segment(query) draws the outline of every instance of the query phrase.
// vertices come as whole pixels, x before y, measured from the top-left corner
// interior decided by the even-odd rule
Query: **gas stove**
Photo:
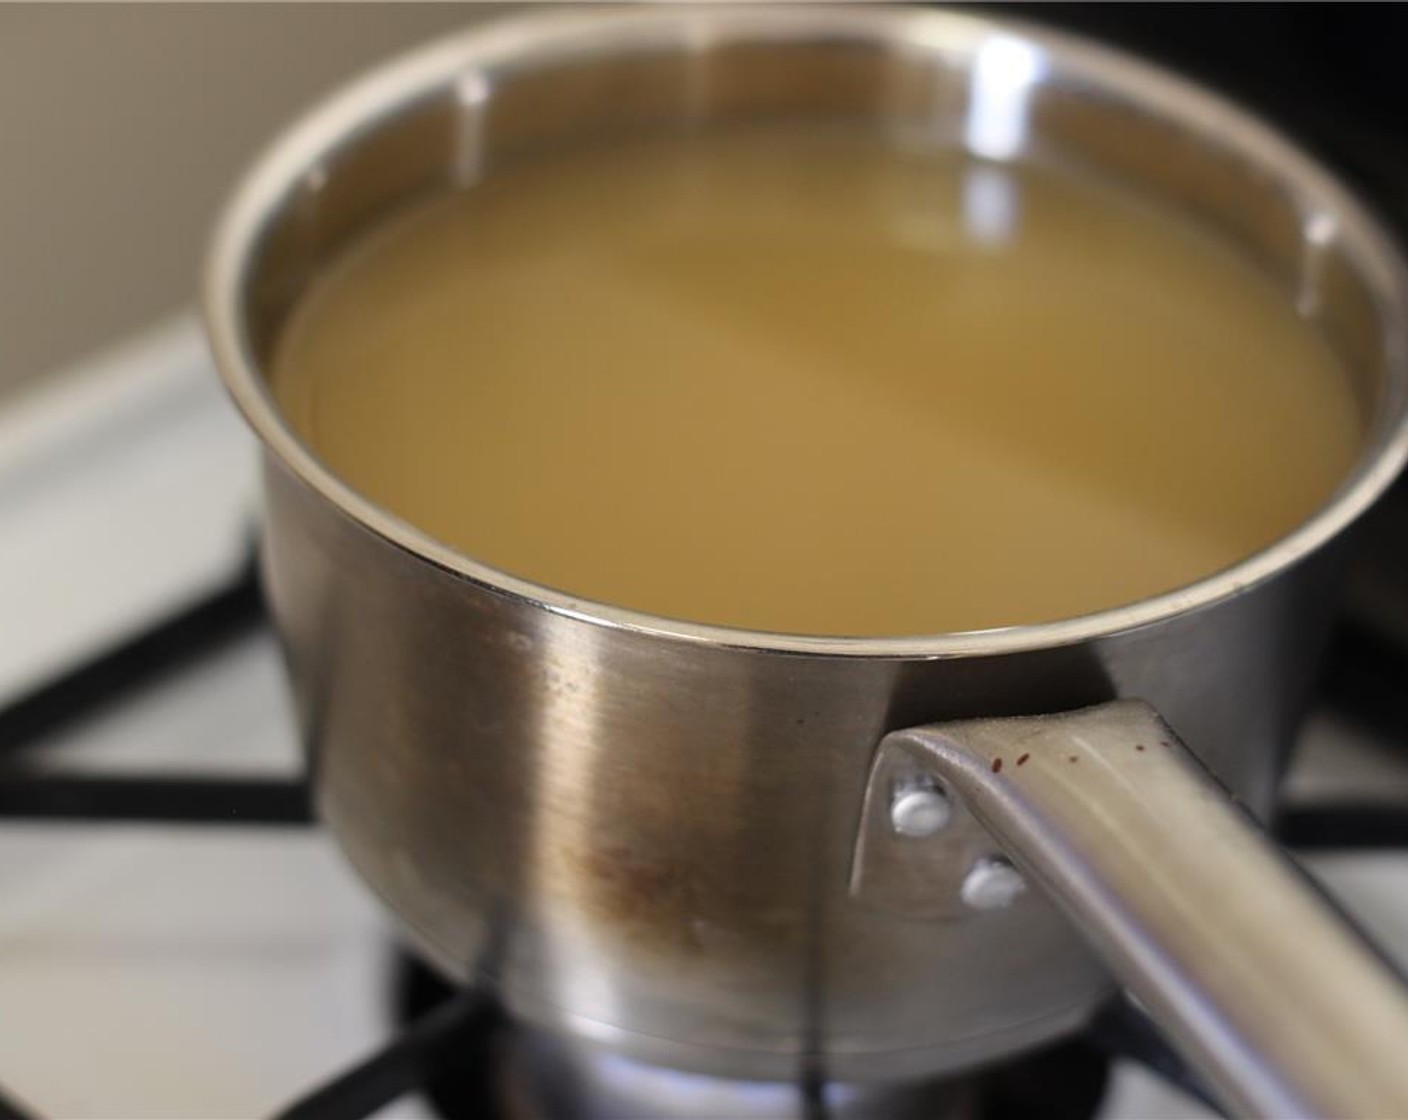
[[[831,1084],[822,1068],[800,1069],[795,1084],[729,1083],[637,1065],[537,1034],[507,1019],[489,992],[452,990],[397,946],[393,933],[315,826],[299,772],[293,723],[250,560],[255,523],[253,451],[220,394],[195,321],[183,317],[97,360],[8,411],[0,421],[0,521],[12,546],[0,558],[0,897],[0,1117],[281,1115],[309,1120],[379,1116],[687,1118],[850,1117],[1190,1117],[1214,1115],[1194,1080],[1133,1007],[1116,1004],[1083,1037],[960,1080],[898,1087]],[[1408,813],[1408,652],[1389,630],[1346,616],[1328,658],[1318,706],[1304,730],[1279,829],[1389,953],[1408,966]]]
[[[767,1120],[771,1117],[1182,1120],[1218,1115],[1205,1093],[1135,1006],[1116,1002],[1079,1037],[956,1080],[864,1087],[831,1082],[820,1059],[800,1067],[793,1083],[726,1082],[640,1065],[533,1031],[505,1014],[489,991],[452,989],[411,956],[312,819],[275,640],[265,620],[251,561],[257,529],[255,449],[221,394],[195,319],[185,314],[113,349],[0,412],[0,1009],[0,1118],[281,1116],[314,1119],[457,1117],[570,1120]],[[1394,961],[1408,971],[1408,525],[1408,499],[1402,484],[1373,523],[1287,783],[1277,831]],[[1270,12],[1130,17],[1127,9],[1050,6],[1031,13],[1157,49],[1284,119],[1408,228],[1408,160],[1367,103],[1386,110],[1381,49],[1349,67],[1337,101],[1326,75],[1366,45],[1318,27],[1325,14],[1299,16],[1296,34],[1267,35]],[[1314,82],[1287,59],[1315,45]],[[1266,47],[1250,66],[1236,44],[1249,35]]]

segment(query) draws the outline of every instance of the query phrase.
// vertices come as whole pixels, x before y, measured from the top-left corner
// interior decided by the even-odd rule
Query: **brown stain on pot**
[[[697,892],[689,867],[669,856],[647,856],[622,846],[601,847],[574,847],[564,853],[572,871],[572,887],[579,903],[584,903],[592,916],[610,926],[615,933],[635,941],[687,951],[699,950],[697,933],[692,919],[699,911]]]
[[[759,973],[757,983],[796,958],[802,933],[794,915],[781,907],[761,905],[729,880],[710,877],[684,852],[611,843],[563,846],[555,861],[559,870],[550,883],[555,904],[565,904],[619,952],[638,954],[639,964],[677,967],[687,961],[697,965],[703,959],[728,960],[731,967]]]

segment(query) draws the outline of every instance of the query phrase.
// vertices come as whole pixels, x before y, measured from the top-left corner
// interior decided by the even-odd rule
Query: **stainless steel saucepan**
[[[210,335],[226,384],[266,447],[265,581],[286,650],[320,811],[360,871],[428,955],[454,976],[489,978],[521,1016],[654,1061],[737,1076],[784,1078],[818,1054],[835,1078],[878,1078],[963,1068],[1077,1029],[1118,980],[1135,993],[1238,1112],[1266,1115],[1408,1116],[1408,1008],[1395,978],[1328,909],[1259,830],[1296,724],[1333,597],[1342,536],[1395,476],[1408,452],[1405,268],[1380,228],[1330,176],[1272,131],[1216,97],[1155,69],[1065,36],[982,18],[905,9],[678,5],[617,11],[559,9],[450,38],[364,78],[298,122],[256,165],[220,222],[205,284]],[[1285,539],[1223,572],[1171,594],[1069,621],[975,633],[880,639],[798,637],[695,625],[577,599],[461,556],[350,490],[298,440],[276,410],[263,375],[280,324],[327,260],[394,208],[566,143],[758,118],[848,121],[1005,161],[1036,154],[1091,168],[1178,204],[1255,258],[1340,355],[1367,418],[1363,456],[1329,503]],[[906,548],[900,537],[873,541],[878,556]]]

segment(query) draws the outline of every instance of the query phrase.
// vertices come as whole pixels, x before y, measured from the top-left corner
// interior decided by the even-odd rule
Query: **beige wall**
[[[268,5],[0,5],[0,394],[189,301],[209,221],[243,163],[293,112],[366,63],[491,12],[485,5],[356,4]]]

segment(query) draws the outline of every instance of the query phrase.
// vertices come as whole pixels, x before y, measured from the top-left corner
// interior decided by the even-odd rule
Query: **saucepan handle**
[[[1124,700],[1070,714],[963,722],[898,731],[886,737],[880,751],[903,752],[933,775],[986,829],[1010,859],[1050,893],[1087,936],[1093,947],[1236,1114],[1266,1117],[1408,1117],[1408,999],[1401,982],[1146,704]]]

